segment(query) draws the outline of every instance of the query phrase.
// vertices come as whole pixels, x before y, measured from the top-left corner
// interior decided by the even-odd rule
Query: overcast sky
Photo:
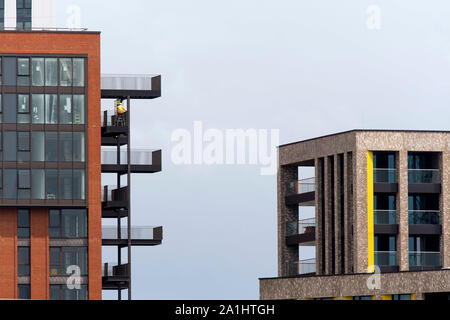
[[[163,148],[164,167],[162,173],[132,177],[132,215],[134,224],[164,226],[164,244],[156,248],[133,248],[133,298],[138,299],[258,299],[258,277],[276,276],[276,176],[260,176],[259,166],[176,166],[171,162],[172,132],[179,127],[193,131],[193,120],[202,121],[205,128],[230,129],[237,128],[280,129],[280,143],[287,143],[317,136],[356,128],[405,129],[449,129],[450,47],[450,5],[449,1],[397,0],[372,1],[360,0],[271,1],[261,0],[141,0],[77,1],[57,0],[57,20],[59,26],[66,26],[68,5],[75,4],[81,8],[81,26],[102,31],[102,73],[162,73],[163,98],[133,104],[132,148]],[[368,6],[374,4],[381,9],[381,30],[371,30],[366,26]]]

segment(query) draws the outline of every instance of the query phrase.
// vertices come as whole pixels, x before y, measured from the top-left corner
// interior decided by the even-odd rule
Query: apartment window
[[[57,162],[58,160],[58,133],[56,132],[45,132],[45,161],[52,162]]]
[[[19,285],[18,286],[18,299],[23,300],[27,300],[31,299],[31,292],[30,285],[28,284],[21,284]]]
[[[17,74],[17,85],[20,86],[29,86],[30,84],[30,59],[28,58],[18,58],[17,61],[17,67],[18,65]]]
[[[30,0],[17,0],[17,29],[27,30],[31,30],[32,28],[32,22],[31,18],[32,14],[32,1]]]
[[[441,267],[440,241],[440,235],[423,235],[421,236],[413,236],[409,237],[409,262],[410,266],[419,267]]]
[[[72,266],[76,266],[80,268],[80,272],[82,276],[87,275],[88,256],[87,255],[87,247],[50,247],[50,276],[56,276],[67,275],[67,268]]]
[[[353,297],[353,300],[358,301],[374,300],[373,299],[373,297],[371,296],[357,296]]]
[[[4,9],[4,0],[0,0],[0,29],[4,29],[5,10]]]
[[[392,300],[411,300],[411,294],[394,294],[396,295],[392,295]]]
[[[5,94],[4,97],[4,104],[3,108],[4,118],[4,123],[9,124],[15,124],[17,120],[17,95],[15,94]]]
[[[60,98],[60,123],[63,124],[71,124],[73,123],[72,102],[72,96],[70,95],[61,95]]]
[[[32,172],[32,198],[36,200],[44,200],[45,198],[45,170],[41,169],[33,169]]]
[[[19,209],[18,212],[18,238],[21,239],[29,239],[30,237],[30,211],[26,209]]]
[[[77,169],[73,171],[73,184],[74,182],[73,191],[73,200],[85,200],[85,170]]]
[[[397,215],[396,206],[396,196],[388,194],[380,193],[374,193],[374,224],[396,224],[396,213]]]
[[[72,290],[67,287],[67,285],[50,285],[50,300],[87,300],[88,298],[88,286],[86,285],[81,285],[81,289],[74,289]]]
[[[13,57],[4,57],[3,60],[3,66],[4,70],[3,71],[4,81],[4,85],[9,86],[16,86],[17,82],[16,83],[17,77],[17,58]]]
[[[5,190],[5,199],[13,200],[17,199],[17,170],[15,169],[5,169],[4,172],[4,177],[6,182],[4,192]]]
[[[440,224],[440,194],[410,194],[408,198],[409,224],[415,225],[420,224]]]
[[[32,123],[35,124],[43,124],[44,122],[44,95],[42,94],[33,94],[32,97]]]
[[[16,162],[17,160],[17,132],[15,131],[5,131],[4,134],[4,161],[11,162]]]
[[[45,58],[45,85],[48,86],[57,86],[58,82],[58,65],[57,58]]]
[[[33,131],[32,134],[32,161],[37,162],[43,162],[45,159],[45,132],[41,131]]]
[[[18,107],[17,111],[18,115],[17,119],[17,123],[22,124],[29,124],[30,122],[30,96],[27,94],[19,94],[18,97],[18,102],[17,107]]]
[[[83,87],[84,85],[85,72],[84,59],[82,58],[74,58],[73,61],[73,86],[78,87]]]
[[[31,179],[30,170],[28,169],[21,169],[19,170],[18,171],[18,199],[21,200],[29,200],[31,196]]]
[[[46,170],[45,173],[45,177],[46,199],[49,200],[57,200],[58,198],[58,171],[56,170]]]
[[[87,211],[84,209],[64,209],[62,210],[50,210],[50,215],[49,222],[50,228],[49,232],[52,239],[67,239],[87,238]]]
[[[28,247],[18,247],[18,275],[21,276],[29,276],[30,274],[30,248]]]
[[[72,170],[60,170],[59,178],[60,194],[60,199],[63,200],[71,200],[73,195],[73,174]]]
[[[76,162],[85,162],[85,133],[83,132],[74,132],[73,135],[73,161]]]
[[[18,152],[17,157],[19,162],[29,162],[30,160],[30,152],[31,154],[30,147],[30,132],[17,132],[17,142]]]
[[[74,116],[73,123],[76,125],[80,125],[85,124],[85,96],[83,95],[73,95],[73,118]]]
[[[61,58],[60,61],[60,86],[72,86],[72,59],[70,58]]]
[[[1,93],[0,96],[0,125],[3,121],[2,119],[3,117],[2,118],[3,111],[3,101]],[[1,58],[0,60],[0,86],[1,84]]]
[[[32,58],[32,85],[35,86],[44,86],[45,74],[45,65],[44,58]]]
[[[397,259],[396,236],[380,235],[375,235],[374,238],[375,261],[375,265],[382,266],[398,266]]]
[[[55,94],[46,94],[45,97],[45,123],[48,124],[57,124],[58,122],[58,96]]]
[[[60,132],[59,143],[60,147],[60,151],[59,154],[60,158],[59,161],[64,162],[72,162],[73,158],[73,136],[72,132]]]

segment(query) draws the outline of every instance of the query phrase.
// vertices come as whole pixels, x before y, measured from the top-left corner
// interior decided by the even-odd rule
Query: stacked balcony
[[[162,244],[163,234],[163,228],[159,226],[153,227],[131,226],[131,175],[135,173],[156,173],[162,171],[161,160],[162,154],[161,150],[131,150],[130,127],[131,99],[153,99],[161,96],[161,77],[142,75],[137,76],[125,75],[104,75],[102,79],[102,99],[121,99],[126,105],[128,112],[122,115],[106,110],[102,112],[101,129],[102,144],[101,161],[101,170],[103,174],[114,174],[116,178],[116,184],[102,186],[102,218],[115,221],[116,225],[102,226],[102,246],[117,248],[117,263],[104,263],[102,278],[103,290],[112,290],[117,291],[119,301],[122,297],[122,290],[128,290],[128,299],[131,299],[131,246],[156,246]],[[126,260],[122,253],[122,248],[127,250]],[[115,105],[111,109],[117,109]]]

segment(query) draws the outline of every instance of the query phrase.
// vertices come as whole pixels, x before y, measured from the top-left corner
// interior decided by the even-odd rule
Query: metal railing
[[[313,177],[311,178],[289,182],[287,185],[287,195],[303,194],[304,193],[315,192],[315,178]]]
[[[117,261],[114,263],[103,263],[102,266],[102,276],[105,277],[123,276],[127,276],[128,274],[128,264],[118,265]]]
[[[155,90],[159,89],[153,87],[152,80],[160,75],[150,74],[145,75],[121,74],[101,74],[101,89],[104,90]]]
[[[151,226],[147,226],[143,227],[131,227],[131,239],[136,240],[160,240],[155,238],[157,238],[156,229],[161,227]],[[102,228],[102,239],[107,240],[122,240],[128,238],[128,231],[127,227],[121,227],[121,238],[118,237],[118,228],[114,226],[106,226]]]
[[[423,251],[419,252],[409,252],[409,265],[412,266],[426,266],[437,267],[441,266],[441,253],[439,252],[428,252]]]
[[[116,185],[109,185],[107,186],[103,186],[101,194],[102,200],[103,202],[116,201],[126,201],[127,199],[127,186],[123,186],[119,190]]]
[[[315,218],[310,218],[312,219],[307,219],[296,221],[288,222],[287,225],[287,231],[286,229],[287,236],[289,236],[307,233],[312,232],[314,232],[316,225]]]
[[[378,225],[382,224],[384,225],[388,225],[397,224],[396,219],[397,210],[374,210],[374,224]]]
[[[306,259],[308,260],[304,260],[292,262],[288,262],[287,265],[287,272],[289,276],[301,275],[306,274],[312,274],[316,272],[316,259]]]
[[[408,172],[408,180],[410,184],[432,183],[437,184],[441,183],[441,177],[440,170],[438,169],[409,169]]]
[[[438,210],[410,210],[408,213],[409,223],[410,225],[431,224],[440,224],[440,211]]]
[[[398,265],[397,258],[397,252],[395,251],[376,251],[374,254],[374,264],[378,266],[396,266]]]
[[[377,183],[397,183],[397,171],[396,169],[382,168],[376,168],[372,171],[374,171],[374,182]]]
[[[153,152],[158,150],[145,150],[133,149],[130,154],[131,164],[134,165],[152,165],[153,159]],[[117,150],[102,150],[101,155],[101,163],[104,164],[114,165],[117,164]],[[120,150],[120,164],[124,165],[128,164],[127,157],[127,150]]]

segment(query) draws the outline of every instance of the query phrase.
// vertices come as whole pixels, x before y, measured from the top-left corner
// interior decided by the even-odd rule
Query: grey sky
[[[280,129],[281,144],[353,128],[448,129],[449,117],[450,57],[450,4],[446,1],[391,0],[377,1],[353,0],[280,1],[250,0],[175,0],[155,1],[143,0],[75,1],[57,0],[57,16],[60,26],[65,26],[66,8],[72,3],[82,8],[82,26],[102,31],[102,73],[159,73],[163,75],[163,98],[133,105],[133,147],[163,148],[164,168],[160,174],[133,177],[133,223],[148,225],[164,225],[165,241],[159,248],[133,248],[133,296],[137,299],[258,299],[258,276],[276,276],[276,178],[259,176],[259,166],[175,166],[170,163],[171,134],[177,127],[192,130],[193,120],[202,120],[206,128],[235,128]],[[366,28],[366,8],[373,3],[382,9],[381,31],[371,31]]]

